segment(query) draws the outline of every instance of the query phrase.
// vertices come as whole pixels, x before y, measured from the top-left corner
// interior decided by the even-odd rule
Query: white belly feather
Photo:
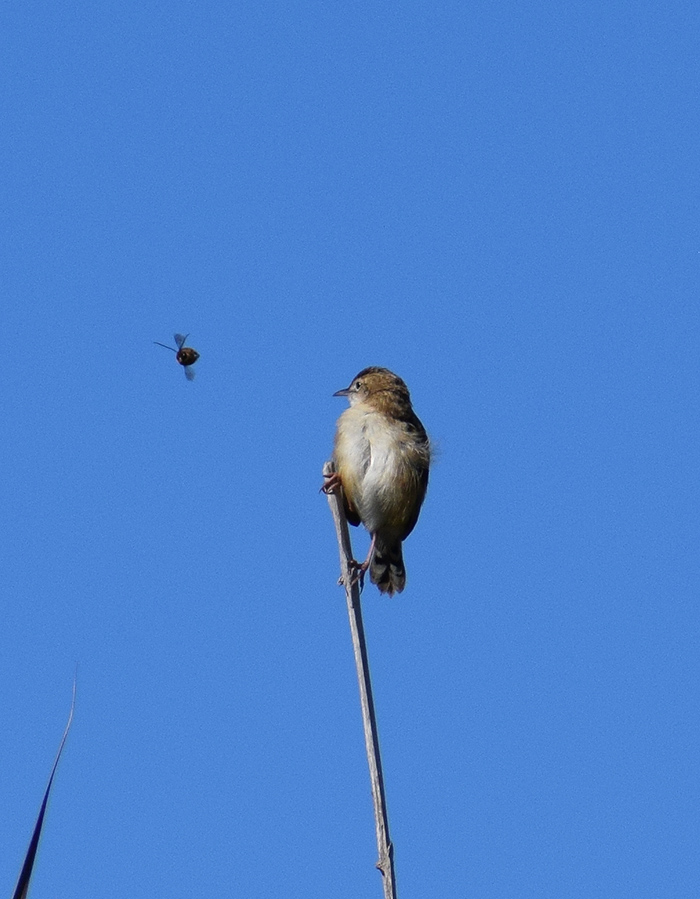
[[[366,527],[372,532],[396,526],[399,531],[403,529],[402,512],[405,501],[403,486],[411,476],[405,425],[400,422],[393,422],[382,414],[357,406],[346,410],[339,419],[335,455],[337,467],[347,494]]]

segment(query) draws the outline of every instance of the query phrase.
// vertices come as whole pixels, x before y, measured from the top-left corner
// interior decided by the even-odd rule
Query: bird
[[[184,335],[177,333],[174,336],[177,349],[154,340],[155,344],[171,350],[176,353],[176,359],[184,368],[185,375],[188,380],[193,380],[195,376],[195,371],[191,367],[199,358],[199,353],[191,347],[184,346],[186,340],[189,335]]]
[[[322,489],[329,494],[341,487],[346,518],[353,526],[363,524],[371,535],[370,549],[364,563],[353,562],[361,582],[369,568],[371,582],[389,596],[402,592],[407,581],[401,544],[414,529],[427,491],[431,452],[428,434],[413,410],[408,388],[401,378],[386,368],[369,366],[358,373],[349,386],[332,395],[348,398],[350,405],[337,420],[332,461],[333,469]]]

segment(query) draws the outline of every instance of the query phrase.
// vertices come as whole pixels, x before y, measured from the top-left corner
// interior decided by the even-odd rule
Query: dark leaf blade
[[[40,838],[49,797],[53,781],[72,721],[75,707],[76,681],[74,680],[71,706],[69,716],[51,772],[36,823],[20,875],[12,899],[26,899]]]

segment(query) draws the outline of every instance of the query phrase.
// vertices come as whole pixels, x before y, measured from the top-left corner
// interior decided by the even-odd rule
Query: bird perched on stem
[[[402,379],[384,367],[369,367],[359,373],[348,387],[333,394],[349,398],[350,407],[338,418],[333,455],[334,473],[328,476],[323,488],[328,493],[342,486],[346,517],[353,526],[363,523],[371,535],[371,544],[365,563],[356,563],[361,581],[368,568],[371,581],[384,593],[392,595],[405,589],[406,576],[402,554],[402,543],[414,529],[427,489],[430,459],[430,444],[425,429],[413,410],[408,389]]]

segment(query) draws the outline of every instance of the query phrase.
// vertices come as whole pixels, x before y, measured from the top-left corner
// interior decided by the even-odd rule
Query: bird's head
[[[407,387],[403,380],[386,368],[376,367],[368,367],[360,372],[347,388],[338,391],[333,395],[347,397],[351,406],[364,403],[380,409],[388,406],[401,405],[407,405],[410,409],[410,395]]]

